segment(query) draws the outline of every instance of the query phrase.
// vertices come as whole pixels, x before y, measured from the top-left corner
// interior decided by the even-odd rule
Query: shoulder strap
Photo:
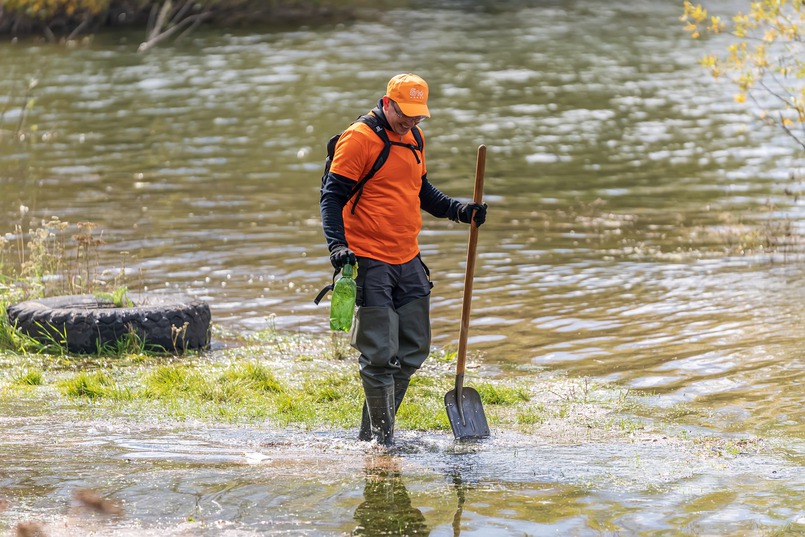
[[[352,205],[351,213],[354,214],[358,202],[362,194],[363,187],[368,180],[372,178],[385,163],[388,157],[392,143],[389,139],[384,127],[381,124],[378,118],[372,114],[366,114],[356,119],[357,122],[363,123],[370,127],[377,136],[384,142],[384,146],[367,175],[362,178],[355,186],[350,193],[349,199],[355,196],[355,199]]]
[[[381,167],[385,164],[390,152],[391,146],[394,145],[405,147],[412,151],[418,163],[421,161],[417,151],[421,154],[423,150],[423,140],[421,131],[417,125],[412,130],[416,145],[390,141],[385,129],[376,116],[370,113],[359,117],[355,120],[365,124],[371,128],[384,142],[384,146],[367,175],[361,179],[351,191],[348,199],[355,198],[352,204],[351,213],[354,214],[358,203],[362,194],[365,183],[374,176]]]
[[[412,131],[416,144],[417,144],[416,149],[422,152],[423,150],[423,141],[421,129],[415,125]]]
[[[363,184],[376,174],[376,173],[385,163],[389,155],[391,143],[385,129],[380,123],[379,119],[372,114],[368,114],[359,117],[356,121],[363,123],[370,127],[380,139],[384,142],[384,146],[374,163],[371,169],[363,179],[356,185],[355,189],[362,189]]]
[[[413,154],[418,164],[421,163],[420,157],[417,153],[417,150],[421,154],[423,150],[423,140],[421,132],[418,126],[414,126],[412,133],[415,139],[416,145],[408,143],[391,141],[389,142],[391,146],[392,145],[404,147],[409,149]]]

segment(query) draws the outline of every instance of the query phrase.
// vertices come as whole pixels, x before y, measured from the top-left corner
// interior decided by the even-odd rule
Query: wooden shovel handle
[[[470,231],[464,285],[463,301],[457,358],[457,378],[462,378],[465,369],[471,305],[478,233],[478,228],[472,217],[470,223]],[[483,204],[483,189],[486,154],[486,146],[482,144],[478,147],[473,202]]]

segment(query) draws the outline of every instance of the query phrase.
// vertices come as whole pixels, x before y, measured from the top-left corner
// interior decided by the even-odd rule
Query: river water
[[[488,146],[485,195],[490,217],[480,231],[470,341],[471,361],[504,376],[529,367],[593,378],[647,393],[658,412],[675,413],[674,426],[716,435],[767,439],[780,448],[725,477],[686,461],[686,474],[624,486],[590,487],[577,465],[590,460],[612,472],[625,460],[673,457],[644,450],[623,455],[619,447],[547,447],[534,438],[510,438],[458,455],[438,437],[423,440],[430,447],[379,470],[385,496],[411,488],[429,520],[449,520],[428,527],[433,535],[455,534],[449,519],[463,513],[463,534],[683,535],[766,534],[773,528],[803,532],[803,425],[803,350],[805,283],[801,251],[787,235],[803,233],[803,203],[783,193],[802,189],[789,175],[805,166],[792,141],[752,121],[748,107],[733,103],[731,88],[715,83],[696,63],[706,45],[688,40],[678,20],[681,7],[662,1],[611,3],[582,0],[571,2],[515,2],[471,10],[459,2],[387,11],[365,22],[289,29],[201,32],[143,55],[135,53],[140,35],[114,33],[74,47],[24,42],[0,44],[0,129],[15,131],[28,79],[38,79],[25,120],[28,141],[0,143],[0,231],[56,216],[67,222],[93,221],[106,244],[98,251],[101,268],[126,270],[130,290],[180,290],[209,301],[216,324],[242,333],[266,328],[325,333],[328,309],[311,301],[332,276],[318,218],[318,194],[325,141],[377,101],[391,75],[413,70],[429,81],[432,118],[425,122],[429,178],[452,197],[470,198],[477,146]],[[218,532],[340,534],[354,521],[367,465],[350,463],[324,480],[312,475],[301,485],[267,493],[251,471],[231,468],[225,446],[237,444],[239,431],[180,432],[159,441],[179,447],[175,465],[167,448],[132,445],[135,433],[107,434],[108,453],[152,453],[175,496],[163,497],[167,514],[188,497],[221,500]],[[458,334],[467,240],[467,227],[426,217],[420,247],[433,276],[434,345],[454,345]],[[144,524],[177,534],[190,530],[154,515]],[[288,498],[279,521],[265,514],[272,497]],[[219,447],[212,459],[190,453],[208,443]],[[341,442],[328,436],[320,448],[324,461],[338,460],[326,442]],[[33,422],[8,417],[7,431]],[[186,467],[197,469],[194,480],[181,478]],[[467,503],[457,511],[454,502],[467,492]],[[346,442],[345,453],[364,453]],[[12,478],[0,471],[0,487]],[[549,468],[566,469],[567,480]]]

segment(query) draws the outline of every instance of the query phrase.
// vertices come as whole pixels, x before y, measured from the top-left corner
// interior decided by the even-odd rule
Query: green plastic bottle
[[[333,289],[330,312],[330,326],[332,330],[348,332],[351,329],[353,318],[356,299],[356,284],[353,276],[354,266],[349,263],[343,266],[341,275],[336,282]]]

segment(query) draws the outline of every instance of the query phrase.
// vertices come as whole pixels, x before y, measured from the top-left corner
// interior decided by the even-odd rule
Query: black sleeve
[[[461,206],[461,202],[447,196],[429,182],[427,174],[422,177],[422,183],[419,195],[421,208],[432,215],[439,218],[448,218],[458,223],[458,214]]]
[[[357,182],[346,177],[329,172],[321,190],[320,207],[323,229],[328,248],[331,252],[333,247],[340,244],[347,245],[344,229],[342,211],[350,197],[351,190],[356,186]]]

